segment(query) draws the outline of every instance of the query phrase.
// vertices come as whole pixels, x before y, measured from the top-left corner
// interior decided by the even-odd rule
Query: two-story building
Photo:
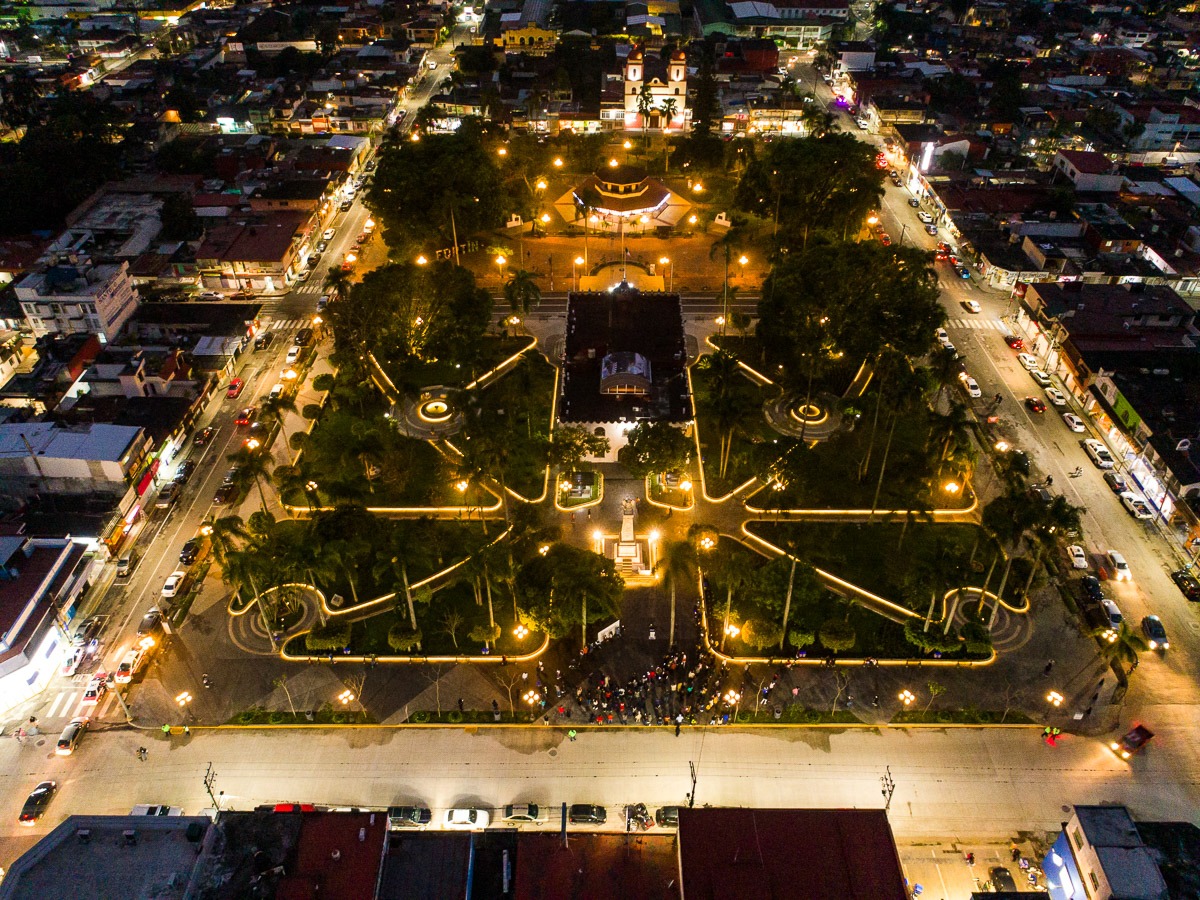
[[[124,261],[118,264],[93,265],[89,263],[48,266],[25,277],[15,287],[17,298],[35,337],[51,333],[64,334],[95,333],[104,343],[114,339],[138,306],[139,298],[129,273],[129,263]]]

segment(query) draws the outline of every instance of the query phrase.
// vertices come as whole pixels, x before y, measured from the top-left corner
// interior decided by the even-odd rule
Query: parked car
[[[1125,491],[1120,494],[1121,501],[1127,510],[1134,518],[1142,520],[1149,520],[1153,518],[1153,513],[1146,502],[1144,497],[1132,491]]]
[[[1045,412],[1047,408],[1045,402],[1038,398],[1030,396],[1025,398],[1025,404],[1030,411],[1040,414]]]
[[[657,809],[655,813],[655,820],[658,826],[666,828],[677,828],[679,821],[680,806],[664,806]]]
[[[921,202],[916,198],[909,198],[907,202],[910,207],[915,208],[919,208]]]
[[[1113,492],[1119,495],[1129,489],[1127,482],[1123,475],[1112,471],[1106,471],[1103,475],[1104,480]]]
[[[1079,417],[1071,413],[1063,413],[1061,417],[1065,424],[1072,432],[1079,433],[1083,433],[1087,430],[1084,421]]]
[[[155,504],[156,508],[163,509],[169,508],[175,500],[179,489],[178,485],[172,482],[164,486],[160,491],[156,499]]]
[[[952,346],[952,344],[947,331],[944,328],[938,327],[935,332],[935,338],[942,347]]]
[[[87,647],[97,640],[103,624],[103,620],[99,617],[93,616],[83,621],[76,631],[72,640],[72,646],[79,648]]]
[[[1015,350],[1022,350],[1024,347],[1024,340],[1018,336],[1010,334],[1006,334],[1002,337],[1008,347]]]
[[[230,383],[227,389],[227,399],[235,399],[240,395],[244,388],[244,380],[240,378],[233,378]]]
[[[1110,453],[1102,442],[1098,440],[1089,438],[1081,442],[1081,444],[1090,458],[1097,467],[1103,469],[1110,469],[1114,468],[1114,461]]]
[[[1004,892],[1017,892],[1018,889],[1009,869],[1003,866],[994,866],[989,869],[989,879],[991,882],[993,891],[997,893]]]
[[[1060,407],[1067,405],[1067,399],[1065,395],[1055,387],[1046,387],[1044,392],[1053,405]]]
[[[53,781],[45,781],[38,784],[25,801],[20,812],[18,821],[21,825],[32,826],[43,816],[57,789],[57,783]]]
[[[269,392],[269,399],[276,400],[282,396],[284,392],[284,385],[278,381],[272,387]]]
[[[90,720],[87,716],[73,718],[61,733],[57,741],[55,753],[59,756],[67,756],[72,755],[78,744],[89,727]]]
[[[332,240],[336,233],[334,228],[327,228],[322,235],[322,239],[327,242]]]
[[[1172,579],[1188,601],[1193,602],[1200,602],[1200,580],[1197,580],[1188,570],[1177,570],[1171,574]]]
[[[202,429],[195,434],[193,438],[193,444],[198,447],[204,446],[211,438],[215,430],[213,427],[209,426]]]
[[[1154,733],[1140,724],[1135,726],[1118,740],[1110,743],[1110,748],[1122,758],[1127,760],[1137,753],[1154,737]]]
[[[1040,364],[1036,357],[1027,353],[1018,353],[1017,359],[1021,366],[1028,370],[1039,368]]]
[[[256,350],[263,350],[269,348],[274,338],[274,334],[271,332],[263,332],[256,337],[254,345]]]
[[[1048,387],[1051,383],[1051,378],[1047,373],[1040,369],[1034,369],[1029,372],[1031,378],[1038,384],[1043,387]]]
[[[928,213],[923,211],[919,211],[916,215],[919,220],[924,224],[931,224],[933,221],[933,217]]]
[[[285,364],[290,366],[296,363],[299,359],[303,351],[303,348],[299,346],[293,345],[288,350],[285,359]]]
[[[970,279],[970,274],[968,270],[965,266],[958,266],[956,270],[960,278],[966,280]]]
[[[161,592],[161,596],[166,599],[174,599],[182,588],[187,576],[187,572],[180,570],[176,570],[170,574],[164,583]]]
[[[388,825],[390,829],[415,828],[423,828],[431,822],[432,816],[431,810],[423,807],[404,806],[388,807]]]
[[[156,607],[152,607],[143,617],[139,624],[137,631],[137,635],[139,638],[147,636],[156,636],[162,629],[162,612]]]
[[[254,422],[257,414],[257,408],[254,406],[250,406],[239,411],[235,417],[235,425],[240,426],[248,426]]]
[[[202,542],[201,538],[195,537],[186,541],[181,549],[179,557],[180,563],[184,565],[192,565],[197,560],[200,553]]]
[[[966,310],[968,312],[974,314],[978,314],[982,312],[981,305],[975,300],[972,299],[962,300],[962,305]]]
[[[1169,650],[1169,641],[1165,628],[1160,618],[1156,614],[1143,617],[1141,625],[1150,650]]]
[[[503,820],[507,822],[526,823],[544,823],[549,819],[545,808],[534,804],[511,804],[504,807]]]
[[[569,807],[568,814],[568,819],[571,824],[604,824],[607,818],[605,808],[597,805],[581,804],[574,804]]]
[[[1112,579],[1116,581],[1132,581],[1132,572],[1122,554],[1115,550],[1110,549],[1107,553],[1107,559],[1108,565],[1112,573]]]
[[[1101,603],[1106,598],[1100,583],[1099,579],[1093,576],[1084,576],[1080,582],[1080,586],[1085,599],[1097,604]]]
[[[1088,558],[1086,552],[1082,546],[1078,545],[1069,545],[1066,549],[1073,568],[1080,570],[1087,570],[1089,566]]]
[[[976,381],[968,374],[964,372],[959,374],[959,379],[964,391],[972,398],[977,398],[981,397],[981,391]]]
[[[173,480],[177,484],[181,485],[186,483],[194,472],[196,467],[195,461],[189,459],[183,461],[178,467]]]
[[[1104,597],[1100,602],[1108,622],[1109,628],[1118,629],[1123,621],[1123,616],[1117,604],[1110,598]]]
[[[443,827],[452,830],[479,830],[486,829],[490,823],[490,814],[488,810],[473,808],[451,808],[446,811],[443,822]]]
[[[131,550],[120,557],[117,562],[116,571],[117,577],[128,577],[132,572],[135,566],[138,557],[136,551]]]

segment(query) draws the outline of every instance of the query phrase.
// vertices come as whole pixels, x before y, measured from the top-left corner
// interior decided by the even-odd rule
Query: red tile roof
[[[1079,173],[1103,175],[1112,173],[1114,166],[1105,154],[1092,151],[1059,150],[1058,153],[1074,167]]]
[[[387,820],[384,812],[370,813],[304,813],[294,863],[287,865],[288,871],[279,884],[275,900],[309,900],[313,898],[336,898],[340,900],[373,900],[382,862],[387,832]]]
[[[678,837],[681,895],[690,900],[741,900],[746,897],[767,900],[907,900],[908,896],[895,843],[884,810],[764,809],[716,809],[681,809]]]

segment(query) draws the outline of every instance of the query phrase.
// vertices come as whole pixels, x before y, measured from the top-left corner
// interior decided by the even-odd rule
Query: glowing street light
[[[878,216],[874,214],[868,216],[867,223],[872,226],[878,224],[879,220]]]
[[[903,703],[906,708],[911,706],[915,702],[916,698],[914,694],[906,689],[900,692],[898,696],[899,700]]]
[[[609,167],[616,168],[619,164],[618,159],[613,158],[609,160]]]
[[[175,697],[176,703],[182,708],[186,709],[187,707],[194,699],[190,692],[184,691]]]
[[[722,315],[716,317],[714,321],[717,326],[723,328],[726,323],[726,318]]]
[[[661,537],[660,532],[656,529],[654,529],[649,532],[648,539],[651,544],[657,543]]]
[[[454,486],[457,491],[461,494],[465,494],[469,486],[469,482],[465,480],[459,480]]]
[[[349,690],[345,690],[339,694],[337,698],[340,703],[344,706],[348,705],[355,700],[355,695]]]
[[[623,147],[626,151],[627,150],[631,149],[632,145],[632,144],[629,140],[625,140],[623,143]]]
[[[994,446],[997,451],[1002,452],[1006,452],[1010,449],[1010,445],[1005,441],[1001,440],[996,442]]]
[[[960,485],[954,481],[949,481],[943,485],[943,490],[951,495],[956,495],[961,489]]]
[[[550,549],[550,545],[542,544],[538,549],[539,555],[546,556]]]
[[[306,490],[312,493],[316,493],[320,487],[317,482],[313,480],[309,480],[306,484]]]
[[[578,267],[583,266],[587,263],[582,256],[578,256],[573,261],[573,280],[575,284],[575,290],[579,291],[579,282]]]
[[[716,545],[716,541],[710,536],[706,535],[700,539],[699,544],[700,548],[705,551],[711,551]]]
[[[692,185],[692,191],[695,193],[701,193],[704,191],[704,187],[702,183],[697,182]]]
[[[251,451],[255,451],[261,446],[261,442],[256,438],[248,438],[244,443],[246,448]]]
[[[693,486],[691,480],[685,479],[680,482],[679,487],[681,491],[687,492],[691,490]]]
[[[1048,703],[1056,708],[1060,707],[1064,701],[1063,695],[1056,691],[1051,690],[1047,695],[1046,699]]]
[[[724,633],[730,637],[737,637],[741,629],[732,623],[725,626]]]
[[[555,158],[553,161],[553,165],[557,168],[561,168],[563,165],[563,160],[560,158]]]
[[[417,257],[415,261],[417,265],[422,266],[426,265],[428,262],[427,258],[422,254]]]
[[[519,640],[524,639],[530,633],[528,628],[526,628],[523,624],[519,624],[514,627],[513,632],[514,636]]]
[[[662,266],[667,267],[669,266],[669,271],[668,290],[669,292],[673,291],[673,263],[671,259],[665,255],[659,258],[659,262]]]
[[[689,216],[688,221],[690,225],[696,225],[698,220],[697,215],[693,214]]]
[[[506,257],[502,254],[495,257],[495,261],[498,267],[501,281],[503,281],[503,268],[507,261]]]
[[[500,157],[503,157],[507,155],[507,148],[503,147],[498,148],[497,152]]]
[[[538,191],[543,191],[548,187],[547,183],[544,179],[540,179],[536,182],[535,186]]]

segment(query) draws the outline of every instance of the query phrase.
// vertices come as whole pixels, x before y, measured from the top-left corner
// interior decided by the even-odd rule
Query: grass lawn
[[[760,388],[747,378],[748,394],[754,398],[748,406],[742,423],[734,430],[727,470],[723,479],[720,473],[720,455],[721,439],[711,412],[709,377],[704,369],[694,366],[691,371],[694,392],[693,403],[697,420],[705,481],[710,496],[723,496],[756,475],[753,464],[757,445],[783,437],[766,422],[761,408],[769,396],[768,389]]]
[[[417,388],[438,385],[461,387],[469,383],[520,350],[529,343],[529,338],[524,336],[489,336],[484,339],[478,360],[471,366],[441,360],[421,361],[409,358],[380,360],[381,364],[395,384],[402,387],[408,385]]]
[[[759,523],[750,524],[751,531],[812,565],[884,598],[923,614],[927,608],[935,572],[964,572],[959,585],[981,586],[995,552],[982,528],[971,524],[911,522],[906,529],[901,523],[862,524],[858,523]],[[991,590],[999,586],[1002,562],[994,573]],[[1013,591],[1024,585],[1010,576],[1010,585]],[[978,542],[973,561],[970,557]]]
[[[530,351],[521,361],[498,380],[487,385],[479,397],[478,427],[482,430],[497,429],[503,434],[505,451],[501,462],[507,487],[530,500],[542,495],[545,476],[545,447],[549,437],[555,370],[538,352]]]
[[[853,431],[838,433],[829,440],[815,445],[808,454],[804,474],[784,491],[759,493],[751,503],[757,507],[776,509],[801,508],[869,509],[874,498],[887,441],[888,424],[885,411],[881,415],[866,477],[859,481],[858,470],[871,442],[871,413],[865,413]],[[935,497],[931,484],[935,474],[926,450],[930,431],[927,418],[915,413],[897,420],[878,501],[878,509],[965,508],[972,502],[973,495],[965,490],[952,495],[938,488]],[[868,394],[867,408],[873,412],[873,402]]]

